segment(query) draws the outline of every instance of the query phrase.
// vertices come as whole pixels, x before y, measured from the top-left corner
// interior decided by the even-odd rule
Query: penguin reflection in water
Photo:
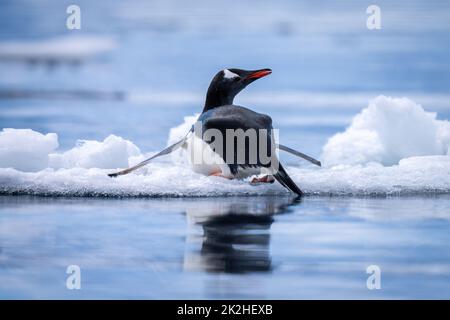
[[[302,195],[302,191],[289,176],[277,158],[275,150],[276,148],[296,155],[320,166],[320,162],[302,153],[280,144],[276,144],[273,135],[272,119],[267,115],[255,112],[247,108],[233,104],[234,97],[249,84],[258,79],[271,74],[271,69],[250,70],[232,69],[225,69],[218,72],[212,80],[208,89],[204,108],[196,123],[184,138],[150,158],[130,168],[108,175],[112,177],[127,174],[145,165],[155,158],[169,153],[181,147],[186,148],[189,153],[193,171],[208,175],[219,176],[229,179],[239,179],[254,176],[252,183],[273,183],[275,179],[286,188],[298,195]],[[255,132],[254,139],[249,139],[248,132]],[[233,135],[227,134],[231,131]]]
[[[183,261],[183,269],[187,271],[203,271],[215,273],[240,273],[269,272],[273,269],[270,252],[271,232],[271,226],[274,221],[274,216],[286,214],[292,211],[293,207],[301,203],[301,199],[297,197],[289,197],[269,196],[254,200],[241,197],[229,199],[223,199],[219,202],[209,199],[205,199],[201,201],[187,201],[185,212],[189,227],[186,239],[186,248]],[[213,286],[213,291],[218,287]],[[199,232],[199,226],[203,232]]]

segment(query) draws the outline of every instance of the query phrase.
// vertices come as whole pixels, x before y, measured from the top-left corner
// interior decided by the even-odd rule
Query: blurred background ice
[[[0,127],[29,128],[43,133],[58,132],[60,147],[66,149],[73,147],[77,139],[92,139],[101,141],[111,133],[132,141],[143,151],[154,151],[166,145],[169,129],[182,122],[183,117],[201,110],[206,89],[212,76],[224,67],[254,68],[269,67],[274,71],[272,75],[253,84],[238,96],[237,103],[271,114],[283,142],[318,157],[328,137],[349,125],[354,114],[368,105],[368,100],[380,94],[409,97],[429,111],[438,111],[438,118],[448,118],[450,113],[449,71],[450,35],[450,5],[444,1],[376,1],[381,8],[382,30],[368,30],[366,24],[368,3],[357,1],[334,2],[294,1],[197,1],[190,3],[183,1],[2,1],[0,13]],[[66,25],[66,7],[76,3],[81,9],[81,30],[67,30]]]

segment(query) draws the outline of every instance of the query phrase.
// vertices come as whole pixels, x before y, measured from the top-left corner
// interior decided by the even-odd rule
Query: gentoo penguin
[[[114,177],[128,173],[145,165],[153,159],[171,152],[180,147],[184,147],[188,150],[193,170],[208,175],[221,176],[228,179],[243,178],[257,174],[264,173],[262,177],[252,179],[253,183],[272,182],[274,178],[285,187],[298,195],[302,195],[302,191],[289,176],[277,158],[275,148],[294,154],[320,166],[320,162],[304,154],[274,142],[272,120],[268,115],[255,112],[244,107],[233,104],[234,97],[249,84],[256,80],[271,74],[271,69],[245,70],[232,68],[219,71],[212,80],[207,92],[204,108],[195,125],[193,125],[186,137],[157,154],[133,167],[108,175]]]

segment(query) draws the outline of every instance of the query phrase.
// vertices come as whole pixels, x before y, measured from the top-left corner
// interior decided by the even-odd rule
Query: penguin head
[[[266,68],[257,70],[245,70],[233,68],[230,68],[219,71],[212,80],[208,89],[204,112],[215,107],[232,104],[234,97],[248,85],[256,80],[272,73],[271,69]]]

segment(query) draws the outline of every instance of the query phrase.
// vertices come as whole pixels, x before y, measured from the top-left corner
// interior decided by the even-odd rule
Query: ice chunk
[[[170,129],[168,142],[167,143],[168,146],[177,142],[186,136],[186,135],[194,124],[198,118],[200,114],[198,113],[192,116],[188,116],[184,117],[184,122],[179,125],[175,127]]]
[[[379,96],[370,102],[369,106],[355,116],[351,124],[343,133],[339,133],[330,138],[323,149],[322,159],[324,164],[328,166],[343,164],[363,164],[371,162],[376,162],[386,165],[398,164],[401,159],[414,156],[435,155],[443,155],[448,154],[450,143],[450,122],[436,119],[436,114],[427,112],[419,105],[407,98],[394,98]]]
[[[307,194],[328,195],[401,195],[450,193],[450,156],[422,156],[403,159],[396,165],[386,167],[378,163],[372,163],[364,165],[343,165],[319,169],[302,169],[292,168],[289,172],[294,180]]]
[[[9,167],[24,171],[36,171],[44,169],[48,167],[49,158],[48,155],[58,147],[58,139],[55,133],[42,134],[30,129],[17,129],[5,128],[0,133],[0,167],[5,168]]]
[[[110,135],[101,142],[90,140],[79,140],[76,147],[63,153],[54,153],[49,155],[49,164],[51,168],[121,168],[129,166],[129,158],[139,156],[140,152],[139,148],[133,144],[133,143],[115,135]]]
[[[59,153],[55,151],[58,146],[58,136],[54,133],[43,134],[29,129],[3,129],[0,133],[0,167],[5,168],[11,167],[21,171],[36,171],[51,168],[57,169],[62,168],[121,168],[126,167],[130,164],[129,161],[141,155],[139,148],[129,141],[114,135],[110,135],[101,142],[90,140],[79,140],[75,147],[65,152]]]
[[[168,146],[173,144],[179,141],[184,138],[194,124],[198,118],[200,114],[198,113],[192,116],[188,116],[184,117],[184,121],[179,125],[170,129],[169,136],[167,144]],[[187,153],[184,148],[180,148],[169,155],[170,159],[173,163],[182,164],[188,165],[188,160]]]

